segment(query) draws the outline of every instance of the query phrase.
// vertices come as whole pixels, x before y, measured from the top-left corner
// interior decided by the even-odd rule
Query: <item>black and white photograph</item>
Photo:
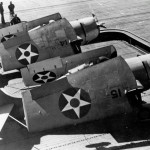
[[[0,0],[0,104],[0,150],[150,150],[150,47],[150,0],[44,0]]]

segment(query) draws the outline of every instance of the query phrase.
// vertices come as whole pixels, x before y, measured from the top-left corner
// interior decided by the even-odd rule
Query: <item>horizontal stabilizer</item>
[[[0,133],[2,129],[10,113],[12,109],[14,104],[7,104],[9,105],[4,105],[0,107]]]

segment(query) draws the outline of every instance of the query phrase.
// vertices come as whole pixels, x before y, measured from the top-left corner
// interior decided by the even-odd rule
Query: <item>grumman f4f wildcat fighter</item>
[[[117,53],[115,47],[111,45],[103,48],[89,49],[85,53],[81,46],[82,45],[88,44],[105,40],[111,40],[113,39],[108,39],[107,34],[111,35],[112,32],[118,34],[124,40],[137,44],[142,45],[137,37],[125,32],[114,31],[100,32],[101,25],[97,23],[96,19],[93,17],[85,18],[71,22],[66,19],[61,17],[60,14],[55,14],[42,19],[36,20],[15,26],[12,28],[16,28],[15,36],[8,40],[0,42],[0,52],[2,71],[0,84],[1,88],[0,111],[1,113],[0,118],[2,118],[0,129],[2,128],[8,116],[9,116],[27,128],[29,132],[40,131],[68,125],[72,125],[85,122],[101,119],[121,114],[125,115],[129,113],[135,113],[139,119],[145,120],[150,118],[149,104],[143,102],[141,98],[141,93],[150,88],[150,84],[149,80],[150,76],[150,56],[149,54],[128,59],[124,59],[120,56],[117,57]],[[16,97],[5,90],[9,85],[15,83],[19,88],[21,93],[22,94]],[[22,81],[18,86],[16,80]],[[17,32],[17,27],[22,28]],[[1,28],[1,32],[5,30]],[[100,34],[104,38],[102,40]],[[143,43],[144,46],[148,44]],[[20,80],[15,78],[22,78]]]

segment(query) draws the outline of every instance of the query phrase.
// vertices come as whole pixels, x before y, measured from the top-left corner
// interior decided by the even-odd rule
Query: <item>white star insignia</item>
[[[39,78],[34,81],[42,81],[40,80],[44,81],[45,84],[49,79],[54,79],[55,77],[50,76],[50,72],[46,73],[45,75],[37,74],[37,75]],[[48,76],[47,77],[46,79],[41,78],[44,76]]]
[[[88,102],[81,99],[80,100],[81,90],[80,88],[74,96],[66,95],[68,94],[63,94],[63,95],[66,99],[68,101],[67,105],[63,108],[62,112],[67,111],[73,109],[71,110],[75,110],[74,111],[78,117],[79,119],[80,117],[80,107],[85,106],[90,104],[92,104]],[[70,103],[72,99],[77,99],[79,101],[79,105],[76,107],[72,107]]]
[[[31,63],[31,59],[33,56],[37,56],[38,54],[31,51],[31,44],[26,48],[28,49],[23,49],[19,47],[18,48],[22,54],[21,55],[18,59],[19,60],[26,59],[30,65]],[[28,55],[25,54],[28,53]]]

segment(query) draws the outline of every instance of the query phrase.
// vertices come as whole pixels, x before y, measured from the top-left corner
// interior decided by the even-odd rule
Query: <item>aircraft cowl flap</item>
[[[125,95],[125,90],[130,90],[136,88],[136,81],[133,74],[123,58],[118,57],[111,60],[106,61],[102,63],[92,66],[69,75],[66,77],[57,80],[51,83],[47,83],[39,87],[29,90],[22,92],[24,112],[28,129],[30,132],[37,131],[59,127],[67,125],[75,124],[98,119],[122,113],[125,114],[132,111],[131,107]]]

